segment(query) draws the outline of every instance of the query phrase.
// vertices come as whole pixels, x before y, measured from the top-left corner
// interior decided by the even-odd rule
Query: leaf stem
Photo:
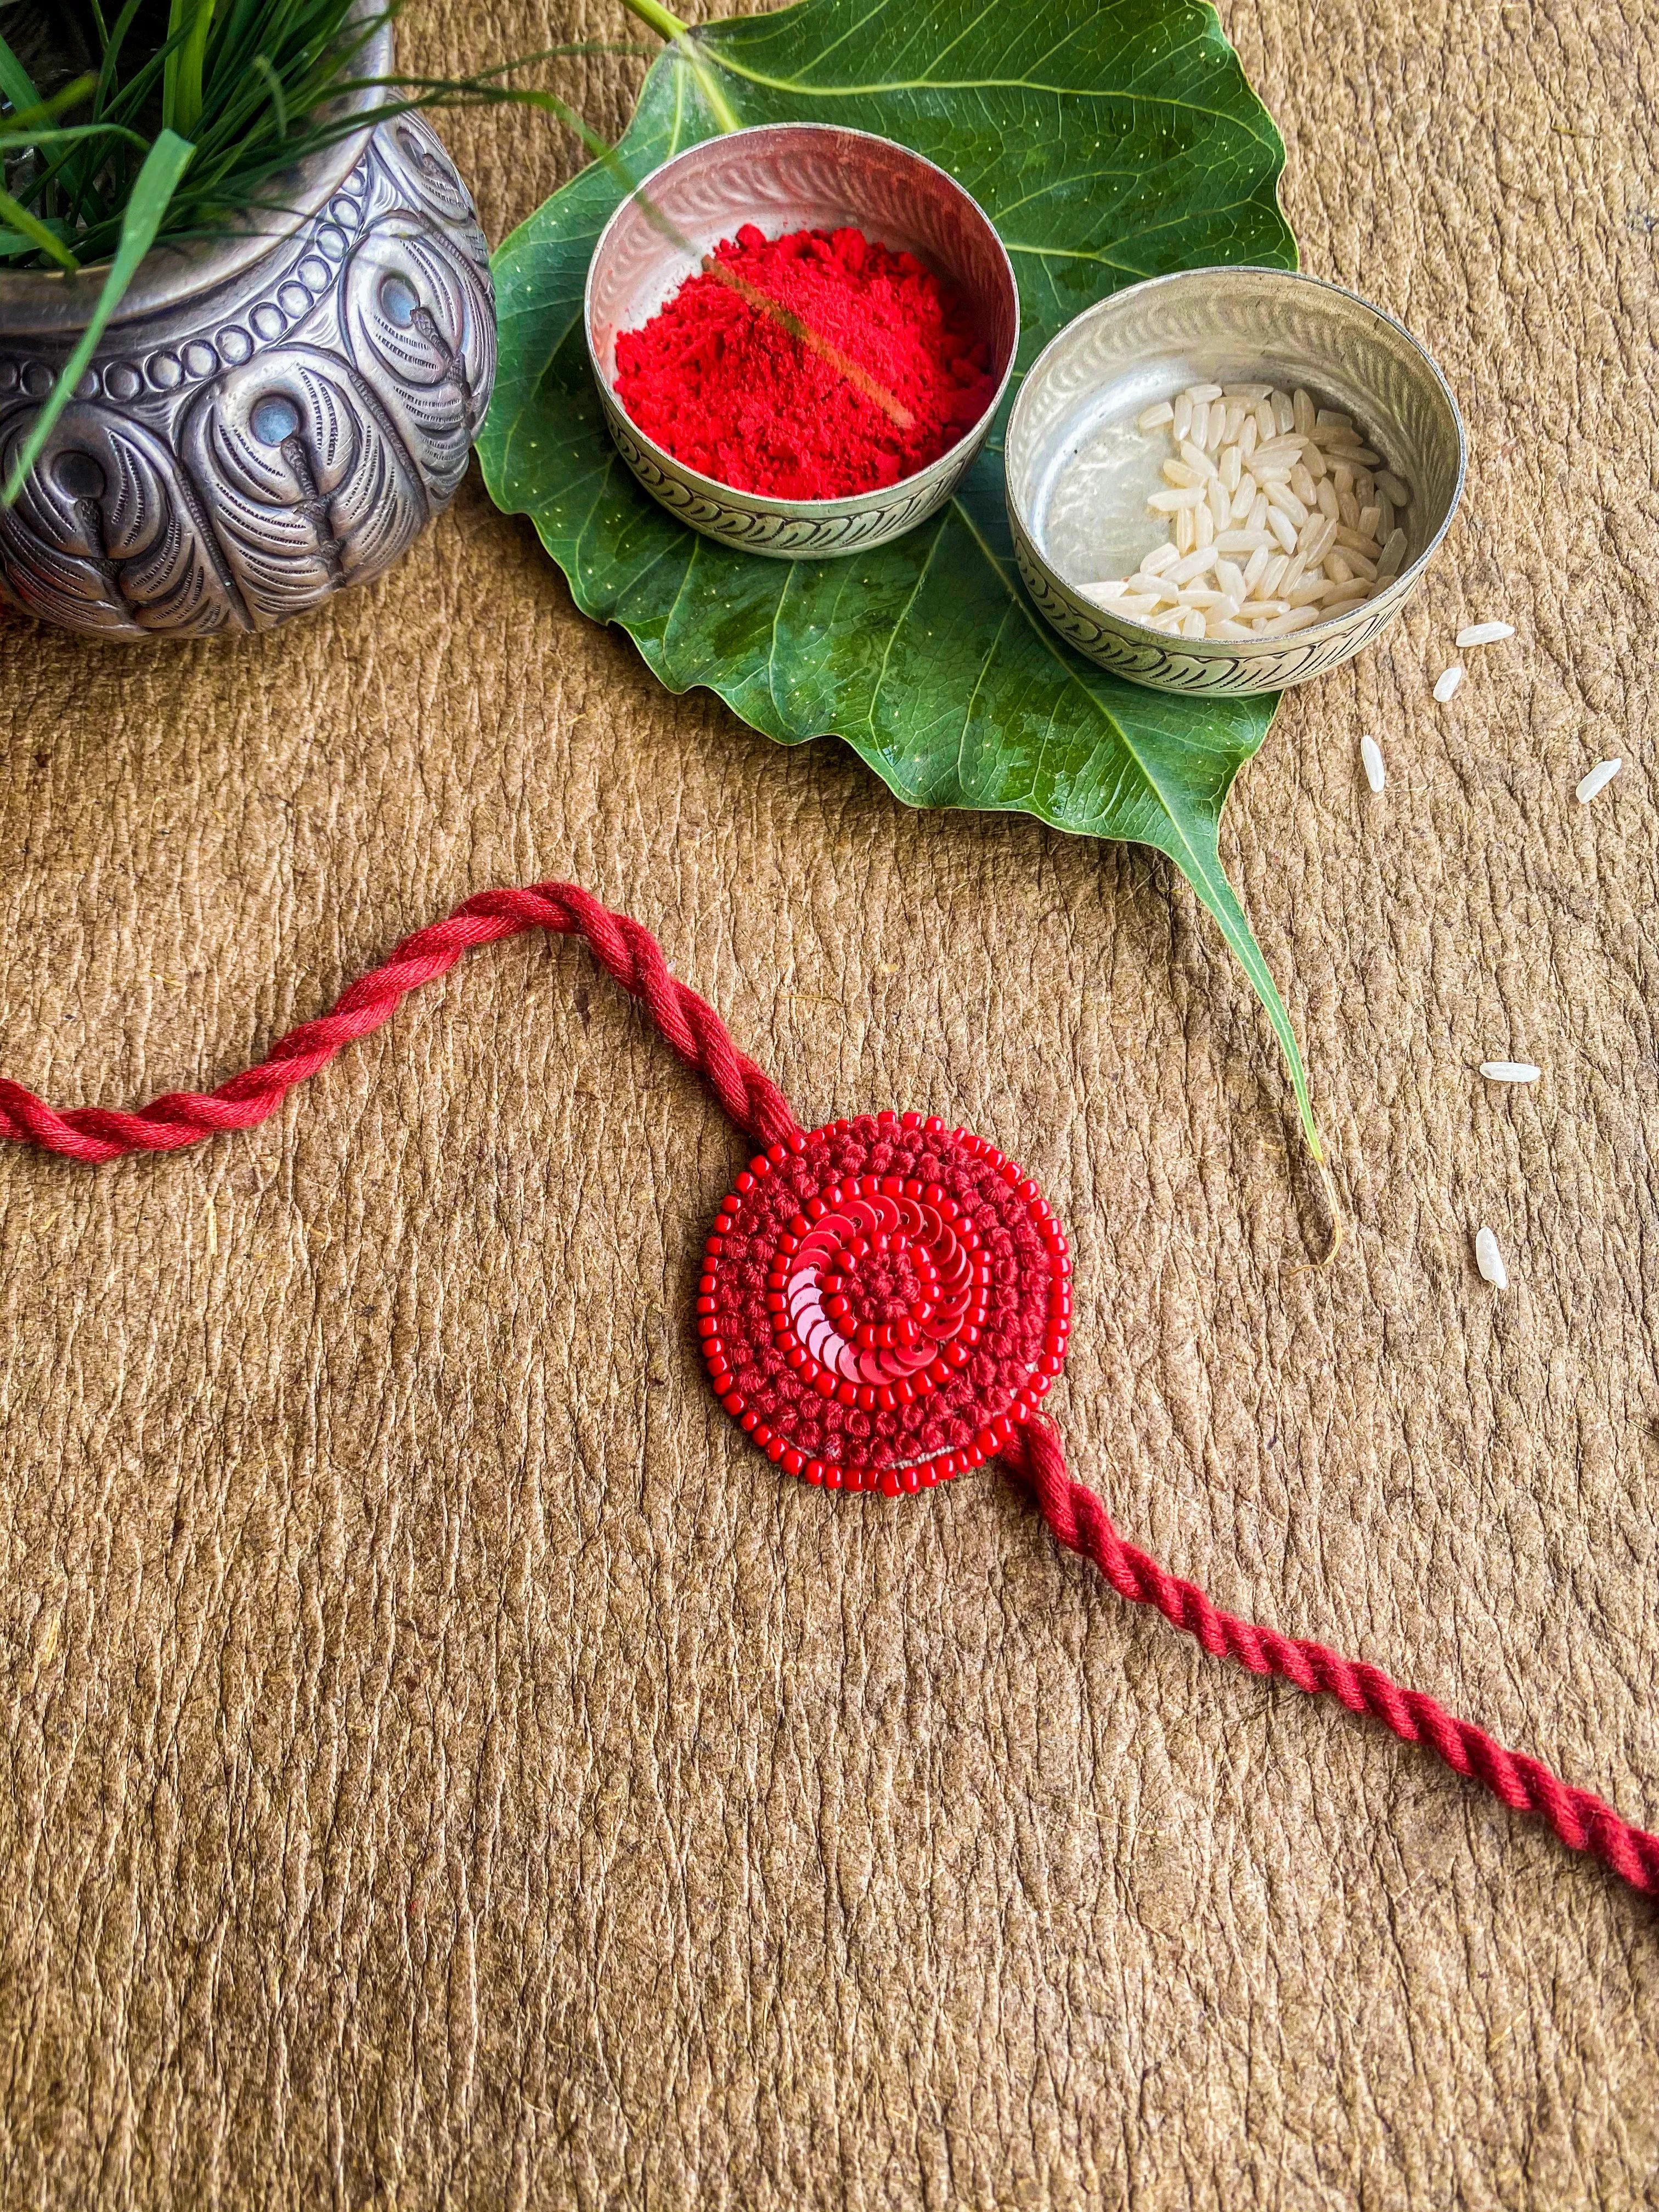
[[[720,86],[695,33],[658,0],[623,0],[623,7],[684,54],[719,129],[723,132],[733,132],[744,127]]]

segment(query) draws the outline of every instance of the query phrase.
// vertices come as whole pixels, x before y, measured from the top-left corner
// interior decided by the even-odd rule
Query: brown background
[[[1375,1729],[1218,1667],[1091,1581],[994,1471],[919,1503],[836,1503],[778,1478],[710,1403],[684,1322],[698,1243],[742,1148],[707,1099],[573,946],[538,942],[480,955],[251,1137],[93,1175],[18,1152],[0,1159],[0,1620],[3,1620],[0,2201],[15,2205],[1624,2206],[1650,2200],[1659,2148],[1659,1920],[1653,1908]],[[908,815],[833,743],[780,752],[703,696],[668,697],[477,487],[382,586],[272,638],[174,651],[100,649],[16,626],[0,635],[0,1065],[64,1103],[219,1080],[410,929],[480,886],[567,873],[645,919],[812,1118],[897,1102],[943,1110],[1024,1154],[1075,1231],[1079,1329],[1055,1410],[1121,1524],[1231,1605],[1368,1654],[1659,1822],[1655,928],[1656,24],[1650,9],[1261,0],[1228,24],[1291,145],[1285,200],[1311,266],[1371,293],[1431,339],[1466,406],[1474,459],[1466,514],[1426,592],[1381,649],[1288,701],[1223,842],[1307,1047],[1352,1228],[1334,1269],[1304,1273],[1294,1129],[1267,1028],[1212,929],[1162,863],[1008,820]],[[611,10],[447,0],[416,15],[421,55],[472,60],[622,26]],[[495,238],[567,173],[571,151],[532,120],[452,126]],[[1459,622],[1501,611],[1519,626],[1443,713],[1427,696]],[[574,73],[594,119],[619,128],[634,64]],[[1492,1053],[1542,1061],[1535,1091],[1496,1091],[1474,1072]],[[1503,1239],[1515,1287],[1495,1297],[1471,1259],[1480,1219]],[[1589,810],[1572,785],[1613,751],[1625,773]],[[1369,726],[1391,771],[1374,800],[1356,758]]]

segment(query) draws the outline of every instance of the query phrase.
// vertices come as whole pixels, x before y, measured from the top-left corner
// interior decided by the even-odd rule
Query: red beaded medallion
[[[1063,1231],[1035,1184],[982,1138],[916,1114],[884,1114],[836,1122],[775,1145],[753,1160],[723,1204],[707,1244],[696,1310],[704,1356],[721,1403],[775,1463],[829,1488],[913,1492],[970,1469],[1000,1450],[1060,1372],[1071,1322],[1069,1251]]]

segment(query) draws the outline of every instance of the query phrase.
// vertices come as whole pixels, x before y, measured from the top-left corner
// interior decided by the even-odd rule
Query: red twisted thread
[[[1659,1895],[1659,1836],[1637,1828],[1594,1794],[1566,1784],[1535,1759],[1510,1750],[1474,1724],[1452,1716],[1426,1694],[1404,1688],[1374,1665],[1346,1658],[1311,1640],[1291,1638],[1226,1613],[1194,1584],[1177,1577],[1119,1535],[1097,1495],[1070,1475],[1054,1425],[1040,1416],[1024,1425],[1002,1455],[1030,1484],[1057,1540],[1090,1559],[1120,1595],[1133,1603],[1153,1605],[1174,1626],[1194,1637],[1208,1654],[1233,1658],[1255,1674],[1282,1676],[1307,1693],[1331,1693],[1354,1714],[1378,1718],[1403,1741],[1425,1743],[1460,1775],[1477,1780],[1514,1812],[1539,1814],[1571,1850],[1589,1851],[1640,1893]]]
[[[780,1089],[737,1047],[714,1007],[671,975],[658,944],[640,923],[605,908],[575,885],[551,883],[483,892],[467,900],[447,918],[403,939],[387,962],[349,987],[331,1012],[287,1033],[263,1061],[208,1093],[171,1092],[133,1113],[91,1107],[58,1113],[21,1085],[0,1076],[0,1139],[29,1142],[91,1165],[129,1152],[179,1149],[216,1133],[254,1126],[276,1111],[288,1089],[325,1067],[343,1046],[385,1024],[407,993],[447,972],[467,950],[534,929],[583,936],[598,960],[628,992],[642,1000],[653,1023],[683,1060],[704,1076],[732,1121],[766,1146],[795,1133],[795,1120]]]

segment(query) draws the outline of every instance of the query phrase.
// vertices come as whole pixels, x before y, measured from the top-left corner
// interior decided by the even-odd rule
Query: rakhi
[[[288,1032],[264,1061],[207,1094],[172,1092],[133,1114],[90,1107],[58,1113],[20,1085],[0,1077],[0,1134],[93,1165],[135,1151],[172,1151],[269,1117],[291,1086],[321,1070],[343,1045],[385,1024],[406,993],[444,973],[469,949],[535,929],[583,937],[601,965],[637,999],[678,1056],[704,1077],[732,1121],[762,1147],[721,1203],[705,1246],[694,1309],[703,1358],[723,1407],[775,1463],[823,1489],[912,1495],[999,1458],[1025,1481],[1058,1541],[1089,1559],[1122,1598],[1153,1607],[1211,1652],[1379,1720],[1404,1741],[1423,1743],[1515,1812],[1539,1814],[1571,1850],[1591,1852],[1639,1892],[1659,1895],[1659,1837],[1370,1664],[1232,1616],[1119,1535],[1095,1493],[1069,1474],[1056,1429],[1041,1406],[1063,1365],[1073,1314],[1068,1242],[1051,1208],[1019,1166],[979,1136],[915,1113],[864,1115],[804,1133],[779,1087],[738,1048],[714,1008],[672,975],[649,932],[568,884],[483,892],[399,945],[387,962],[349,988],[328,1014]]]

